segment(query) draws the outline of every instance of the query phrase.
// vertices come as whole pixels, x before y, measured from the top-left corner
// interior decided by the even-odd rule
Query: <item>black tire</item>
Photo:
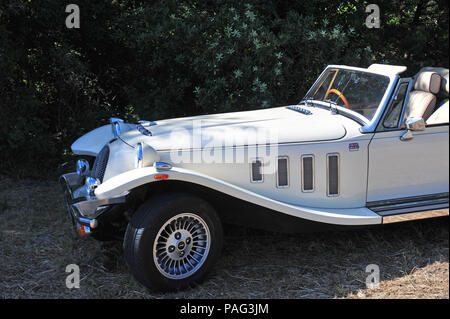
[[[220,255],[223,239],[223,232],[220,220],[212,206],[202,199],[188,194],[177,193],[163,195],[150,199],[140,206],[129,223],[124,238],[124,256],[129,268],[137,281],[152,290],[167,291],[174,291],[192,287],[202,282],[210,271]],[[155,241],[161,239],[160,232],[165,224],[172,220],[181,221],[200,221],[196,227],[210,236],[203,235],[206,241],[201,240],[196,243],[209,241],[208,249],[200,248],[199,252],[203,252],[202,262],[195,267],[190,263],[183,263],[184,267],[179,266],[179,271],[186,271],[185,278],[169,278],[170,274],[164,271],[157,260],[159,254],[154,254]],[[197,248],[192,248],[197,235],[192,235],[192,239],[185,239],[185,244],[192,241],[191,253],[179,258],[187,258],[195,253]],[[169,255],[169,249],[163,248],[163,254]],[[176,237],[177,230],[173,230],[172,239]],[[179,251],[177,246],[175,253],[184,253],[185,251]],[[165,246],[169,245],[169,238]],[[193,259],[188,260],[194,263]],[[189,267],[192,273],[189,274]],[[196,232],[193,227],[192,232]]]

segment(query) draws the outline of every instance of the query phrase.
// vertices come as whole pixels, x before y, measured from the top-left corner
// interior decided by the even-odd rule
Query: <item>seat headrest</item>
[[[420,72],[416,77],[415,83],[414,85],[414,89],[417,90],[423,91],[435,94],[438,94],[440,90],[441,86],[441,77],[438,73],[431,71],[426,71],[424,72]]]
[[[449,69],[448,69],[441,67],[425,67],[421,69],[419,73],[429,71],[438,73],[441,76],[442,80],[441,86],[443,91],[442,93],[444,93],[445,92],[447,96],[449,93]]]

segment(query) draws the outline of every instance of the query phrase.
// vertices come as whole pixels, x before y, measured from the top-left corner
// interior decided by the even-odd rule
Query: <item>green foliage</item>
[[[149,120],[199,114],[235,111],[297,103],[327,64],[366,66],[374,62],[407,65],[412,73],[425,65],[448,66],[448,2],[443,0],[377,1],[381,11],[381,29],[368,29],[365,25],[367,0],[340,1],[316,0],[313,4],[306,2],[248,0],[244,1],[135,1],[129,0],[77,1],[81,14],[81,29],[65,28],[65,3],[55,0],[3,1],[0,7],[0,171],[19,176],[37,175],[34,172],[53,171],[70,153],[70,145],[80,135],[107,122],[108,117],[119,116],[134,121],[141,119]]]

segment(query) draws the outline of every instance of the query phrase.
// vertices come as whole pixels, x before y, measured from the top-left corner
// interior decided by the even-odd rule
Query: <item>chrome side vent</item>
[[[314,182],[314,156],[312,155],[303,155],[301,159],[302,161],[302,192],[313,192],[315,187]]]
[[[289,186],[289,167],[288,158],[287,156],[283,156],[278,158],[277,173],[277,187],[280,188],[284,188]]]
[[[301,107],[297,106],[289,106],[285,108],[296,111],[302,113],[306,115],[311,115],[312,113],[312,112]]]
[[[330,196],[338,196],[339,194],[340,189],[339,185],[340,173],[339,174],[340,167],[339,158],[339,154],[335,153],[331,153],[333,154],[327,154],[327,195]]]
[[[258,159],[256,159],[252,161],[251,166],[251,181],[254,182],[263,182],[262,162],[262,161]]]

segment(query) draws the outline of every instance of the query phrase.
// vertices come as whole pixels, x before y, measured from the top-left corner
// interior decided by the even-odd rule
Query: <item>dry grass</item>
[[[207,281],[197,288],[176,293],[162,294],[149,292],[135,281],[129,273],[123,258],[121,242],[100,243],[90,239],[81,239],[72,233],[64,208],[61,192],[57,183],[28,180],[18,181],[2,178],[0,184],[0,297],[5,298],[449,298],[449,249],[448,218],[387,226],[379,228],[332,233],[287,235],[254,230],[241,227],[228,227],[226,231],[225,244],[221,260]],[[365,289],[365,267],[370,264],[379,264],[382,281],[378,289]],[[79,264],[81,272],[81,289],[67,289],[65,285],[66,274],[65,267],[69,264]]]

